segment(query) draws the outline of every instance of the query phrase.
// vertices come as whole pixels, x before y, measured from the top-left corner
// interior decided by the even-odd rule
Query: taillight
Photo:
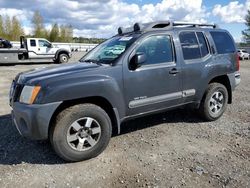
[[[236,60],[237,58],[236,63],[236,68],[238,72],[240,68],[240,58],[238,54],[237,53],[236,57],[237,55]]]

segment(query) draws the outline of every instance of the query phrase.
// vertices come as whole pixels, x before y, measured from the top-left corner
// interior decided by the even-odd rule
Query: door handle
[[[175,68],[174,68],[170,70],[169,73],[170,74],[174,74],[174,75],[180,72]]]
[[[40,48],[38,48],[38,51],[40,51]]]

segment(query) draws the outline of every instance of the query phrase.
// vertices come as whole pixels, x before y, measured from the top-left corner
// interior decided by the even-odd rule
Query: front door
[[[167,34],[155,34],[146,37],[140,40],[130,55],[128,60],[128,64],[124,63],[124,87],[126,102],[128,106],[128,110],[127,115],[143,113],[149,111],[155,111],[177,105],[182,102],[181,75],[180,77],[181,71],[180,66],[175,59],[173,47],[173,41],[171,36]],[[138,68],[134,70],[129,70],[128,65],[131,61],[136,53],[144,54],[146,58],[145,62]]]
[[[47,41],[48,40],[39,39],[38,42],[38,49],[37,53],[40,58],[54,57],[55,51],[54,53],[52,44]]]

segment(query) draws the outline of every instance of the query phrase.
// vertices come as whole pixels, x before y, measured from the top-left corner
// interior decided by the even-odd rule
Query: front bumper
[[[48,132],[50,121],[54,112],[61,103],[61,102],[50,103],[46,104],[34,104],[30,105],[24,104],[18,102],[14,102],[12,106],[13,107],[12,114],[12,118],[15,125],[21,135],[28,138],[36,140],[44,140],[48,138]]]

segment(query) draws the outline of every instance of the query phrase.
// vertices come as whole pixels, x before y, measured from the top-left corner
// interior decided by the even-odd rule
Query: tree
[[[51,42],[58,41],[60,33],[59,31],[59,27],[57,23],[55,23],[55,25],[54,23],[50,32],[49,39]]]
[[[4,37],[4,33],[3,24],[3,18],[0,14],[0,38],[3,37]]]
[[[72,25],[66,25],[65,29],[66,27],[66,33],[65,42],[72,42],[73,36],[73,29]]]
[[[6,15],[4,20],[3,24],[4,22],[3,27],[3,31],[5,39],[10,40],[11,40],[12,33],[11,35],[12,28],[12,24],[10,16],[7,15],[7,17]]]
[[[33,29],[34,27],[33,33],[34,37],[45,37],[46,39],[46,33],[47,35],[46,30],[44,26],[43,19],[43,18],[40,13],[39,11],[35,11],[32,19]]]
[[[73,38],[73,27],[70,25],[61,25],[60,28],[60,41],[63,42],[72,42]]]
[[[250,43],[250,10],[248,10],[248,12],[246,16],[245,21],[246,21],[245,24],[247,27],[247,29],[243,31],[242,32],[244,38],[247,43]]]
[[[12,17],[12,21],[11,25],[12,25],[11,29],[11,33],[10,40],[19,40],[19,38],[21,35],[25,35],[24,34],[23,28],[22,28],[20,23],[18,19],[17,20],[16,16],[14,16]]]

